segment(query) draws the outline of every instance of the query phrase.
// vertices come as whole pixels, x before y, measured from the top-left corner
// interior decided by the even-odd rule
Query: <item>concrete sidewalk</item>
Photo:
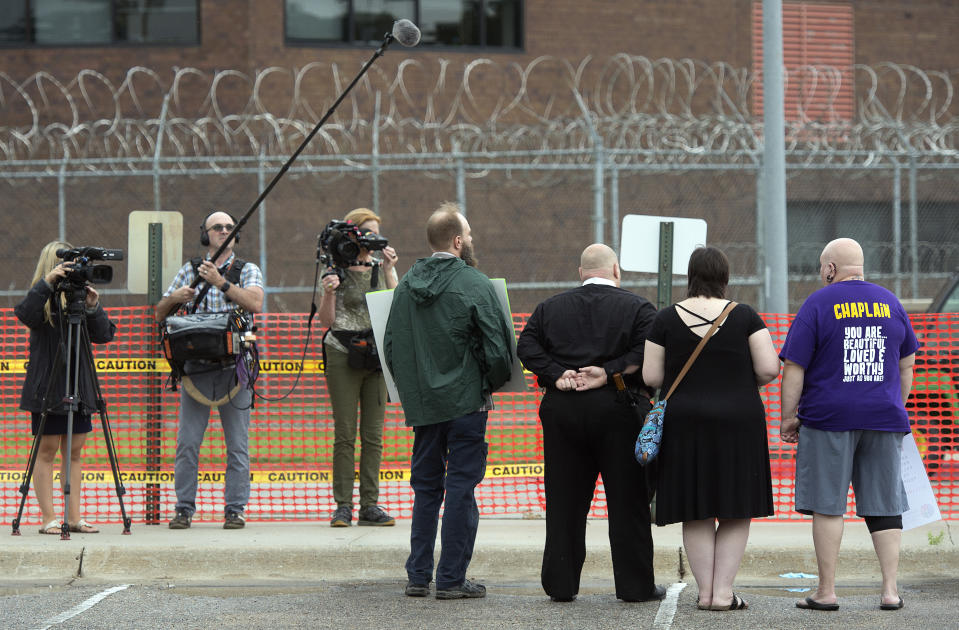
[[[327,522],[287,523],[250,522],[244,530],[223,530],[221,523],[195,524],[190,530],[170,530],[165,526],[133,525],[131,535],[121,535],[121,524],[102,525],[100,534],[72,534],[70,541],[38,533],[36,525],[22,526],[22,536],[11,536],[8,522],[0,533],[0,580],[60,580],[78,576],[96,580],[147,581],[275,580],[334,581],[394,579],[405,582],[404,564],[409,550],[409,520],[401,520],[393,527],[330,528]],[[481,580],[538,583],[545,532],[544,520],[482,519],[469,574]],[[810,522],[758,522],[754,522],[738,580],[759,583],[782,580],[781,573],[817,573]],[[941,521],[903,533],[900,580],[954,578],[959,572],[959,533],[956,521]],[[839,580],[879,580],[878,564],[864,523],[847,522],[840,557]],[[662,583],[691,578],[682,546],[681,526],[653,527],[657,581]],[[612,582],[606,520],[590,520],[587,530],[587,558],[582,581]],[[807,585],[811,580],[797,580],[797,585]]]

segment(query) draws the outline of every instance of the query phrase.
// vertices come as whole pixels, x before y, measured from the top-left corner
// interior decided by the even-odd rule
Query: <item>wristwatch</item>
[[[225,294],[233,285],[227,280],[220,286],[220,291]]]

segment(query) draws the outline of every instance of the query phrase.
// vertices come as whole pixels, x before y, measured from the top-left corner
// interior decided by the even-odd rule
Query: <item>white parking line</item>
[[[674,583],[669,586],[665,597],[661,603],[652,626],[652,630],[669,630],[671,626],[677,607],[678,599],[681,592],[687,585],[686,583]]]
[[[62,623],[67,620],[84,612],[108,596],[116,592],[124,590],[130,587],[130,584],[122,584],[124,585],[115,586],[93,596],[76,606],[44,622],[44,625],[34,630],[47,630],[53,626]]]

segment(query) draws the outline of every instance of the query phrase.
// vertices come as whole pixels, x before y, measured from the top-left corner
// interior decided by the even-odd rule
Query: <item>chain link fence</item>
[[[638,246],[621,242],[619,231],[624,215],[637,214],[706,219],[709,242],[725,250],[732,264],[732,296],[762,309],[762,209],[757,207],[758,168],[719,166],[691,170],[667,166],[621,167],[609,161],[594,163],[587,152],[581,164],[547,164],[548,154],[536,155],[535,169],[527,162],[520,173],[507,154],[495,161],[481,154],[463,154],[463,164],[474,172],[483,165],[484,177],[473,177],[454,161],[437,159],[425,172],[423,163],[371,166],[371,155],[351,156],[335,180],[296,167],[276,187],[244,229],[237,250],[264,269],[271,312],[308,312],[316,259],[316,237],[327,222],[359,206],[373,207],[383,218],[382,231],[401,255],[400,272],[429,252],[425,239],[426,216],[443,200],[456,200],[464,207],[474,231],[480,266],[489,276],[507,278],[514,312],[529,312],[544,297],[574,284],[579,254],[588,243],[602,240],[617,248]],[[909,301],[930,298],[959,265],[959,165],[891,167],[887,166],[815,168],[794,165],[787,170],[790,310],[795,311],[806,295],[818,286],[818,256],[824,244],[837,236],[852,236],[864,245],[869,277]],[[58,237],[76,244],[126,249],[129,211],[159,209],[180,211],[184,217],[184,257],[202,253],[198,226],[211,208],[222,208],[240,217],[280,166],[277,160],[258,160],[220,173],[205,169],[147,172],[100,169],[85,173],[82,159],[61,173],[0,172],[0,197],[8,228],[0,240],[0,263],[6,271],[2,305],[12,306],[26,293],[41,245]],[[112,306],[145,304],[145,296],[126,291],[127,268],[116,262],[113,283],[104,289]],[[626,273],[625,284],[654,300],[656,281],[654,274]],[[684,277],[674,278],[674,300],[684,292]]]

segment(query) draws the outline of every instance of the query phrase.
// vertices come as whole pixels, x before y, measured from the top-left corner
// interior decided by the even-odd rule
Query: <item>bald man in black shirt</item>
[[[547,299],[536,307],[519,338],[517,355],[545,390],[539,413],[543,429],[545,466],[546,538],[541,578],[544,590],[555,601],[572,601],[577,594],[585,553],[586,520],[598,475],[602,475],[606,495],[616,597],[626,601],[644,601],[663,598],[666,590],[654,583],[653,554],[647,490],[644,472],[633,456],[633,447],[642,422],[616,392],[613,375],[622,375],[628,386],[639,391],[643,413],[649,409],[649,394],[641,380],[645,336],[657,310],[645,299],[619,287],[621,272],[615,252],[604,244],[592,244],[582,252],[579,274],[584,285]]]

